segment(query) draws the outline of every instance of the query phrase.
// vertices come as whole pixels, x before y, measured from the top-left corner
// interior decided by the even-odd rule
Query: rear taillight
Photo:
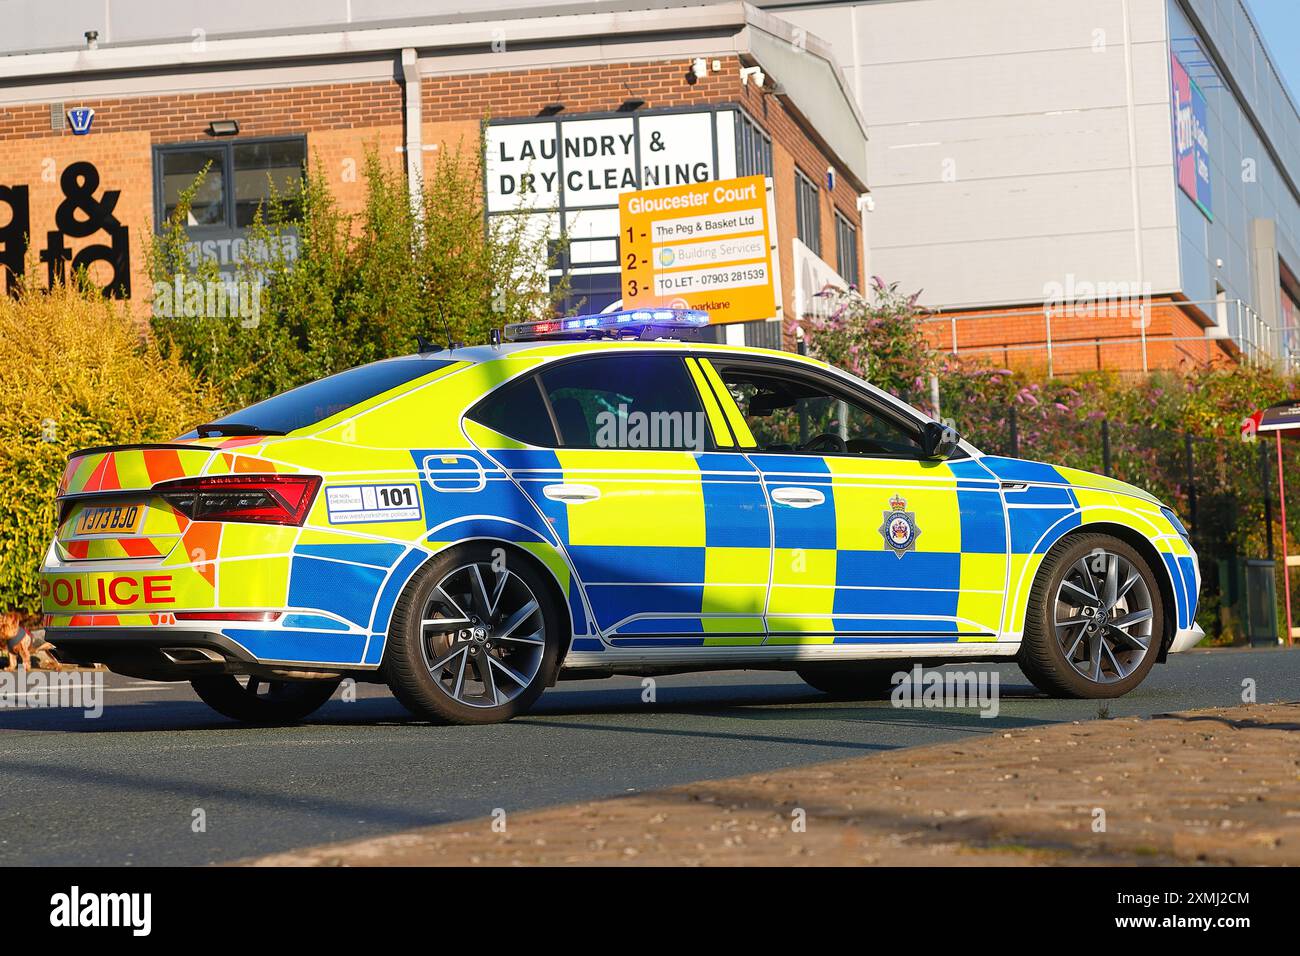
[[[158,485],[153,491],[191,520],[241,522],[299,526],[304,522],[321,481],[320,475],[231,475],[179,480]]]

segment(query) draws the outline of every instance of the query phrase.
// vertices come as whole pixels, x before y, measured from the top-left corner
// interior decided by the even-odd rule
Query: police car
[[[226,716],[256,722],[297,721],[325,702],[343,677],[384,682],[415,715],[439,721],[485,724],[522,714],[558,678],[736,668],[794,670],[817,690],[849,698],[871,695],[913,662],[1014,661],[1050,696],[1113,697],[1134,689],[1166,654],[1197,643],[1198,562],[1178,517],[1145,491],[1108,478],[1035,462],[986,455],[914,409],[841,370],[789,353],[692,342],[683,332],[708,322],[703,313],[661,310],[528,323],[507,328],[504,343],[415,354],[358,367],[272,397],[165,444],[90,448],[71,455],[58,492],[59,526],[41,573],[47,635],[67,655],[143,679],[190,680],[200,697]]]

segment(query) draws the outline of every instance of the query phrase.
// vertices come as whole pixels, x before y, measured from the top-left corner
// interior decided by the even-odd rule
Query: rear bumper
[[[1193,623],[1191,627],[1176,631],[1174,638],[1169,648],[1169,653],[1178,653],[1189,649],[1195,646],[1206,636],[1199,624]]]
[[[177,681],[221,674],[255,674],[270,677],[301,679],[338,676],[339,670],[324,668],[316,669],[308,665],[278,666],[259,662],[246,648],[220,633],[204,630],[115,627],[46,627],[45,638],[58,649],[61,661],[86,665],[102,663],[114,672],[146,680]]]

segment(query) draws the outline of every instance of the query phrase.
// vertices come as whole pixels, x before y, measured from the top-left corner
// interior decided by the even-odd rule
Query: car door
[[[1000,627],[1007,568],[1006,527],[999,481],[968,456],[940,462],[923,458],[919,420],[865,389],[858,389],[810,365],[786,360],[719,357],[701,361],[708,375],[716,375],[748,434],[739,437],[760,473],[771,507],[775,548],[766,618],[769,644],[882,643],[921,644],[995,640]]]
[[[756,468],[738,452],[715,400],[696,386],[699,370],[678,350],[617,347],[549,363],[535,374],[536,395],[552,425],[551,452],[509,455],[509,472],[549,520],[569,556],[603,640],[614,646],[641,648],[761,644],[770,555],[770,529],[766,496]],[[493,425],[509,435],[509,423]]]

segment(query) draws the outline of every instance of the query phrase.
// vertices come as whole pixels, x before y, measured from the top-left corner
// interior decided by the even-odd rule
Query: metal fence
[[[1247,362],[1286,371],[1300,371],[1300,329],[1274,327],[1241,299],[1194,302],[1152,302],[1142,298],[1122,301],[1101,301],[1088,305],[1046,304],[1037,312],[1026,309],[991,312],[953,312],[932,314],[922,321],[933,347],[951,355],[1006,364],[1042,366],[1048,377],[1101,368],[1147,373],[1154,367],[1210,361],[1216,341],[1230,340]],[[1217,326],[1192,337],[1152,330],[1153,309],[1178,310],[1194,306],[1214,320]],[[1114,321],[1123,327],[1123,334],[1099,334],[1087,327],[1091,322]],[[1012,321],[1023,323],[1030,318],[1034,322],[1008,335],[1005,326]],[[1001,329],[980,329],[991,321],[1002,324]]]

